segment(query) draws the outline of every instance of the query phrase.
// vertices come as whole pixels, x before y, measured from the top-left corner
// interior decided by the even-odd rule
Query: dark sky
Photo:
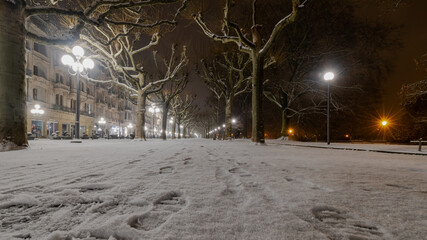
[[[399,31],[401,40],[403,47],[396,50],[395,54],[390,59],[393,67],[388,80],[385,84],[384,89],[384,106],[385,110],[397,110],[399,107],[399,99],[398,94],[402,85],[406,83],[410,83],[424,79],[425,75],[423,71],[416,70],[414,59],[419,57],[427,52],[427,0],[414,0],[409,1],[405,4],[398,5],[397,7],[381,5],[374,1],[365,4],[360,10],[359,14],[369,19],[385,20],[402,27]]]
[[[357,9],[359,17],[372,20],[389,21],[397,26],[401,26],[399,33],[400,40],[403,45],[402,48],[396,49],[389,59],[392,64],[392,70],[386,81],[384,81],[384,97],[383,101],[385,110],[398,110],[400,102],[398,95],[400,89],[403,84],[422,80],[425,76],[424,72],[416,69],[414,59],[426,53],[427,53],[427,0],[408,0],[407,4],[402,4],[396,7],[392,4],[378,4],[378,1],[362,1]],[[175,42],[188,47],[190,59],[189,71],[192,75],[191,78],[192,82],[189,84],[191,89],[197,89],[200,104],[203,105],[204,101],[204,96],[210,93],[204,86],[201,80],[194,73],[193,68],[198,59],[206,55],[211,55],[212,41],[202,33],[199,27],[191,19],[182,21],[173,32],[166,34],[163,39],[163,43]],[[160,47],[169,47],[161,42]],[[385,1],[391,3],[391,0]]]

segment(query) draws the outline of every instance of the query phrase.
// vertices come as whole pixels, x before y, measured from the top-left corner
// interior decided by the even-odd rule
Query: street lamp
[[[89,58],[83,58],[84,54],[84,49],[79,46],[74,46],[72,50],[74,57],[70,55],[64,55],[61,60],[63,64],[69,67],[69,72],[71,76],[76,76],[77,82],[77,86],[76,90],[77,90],[76,110],[75,133],[75,137],[79,140],[80,130],[80,80],[78,76],[87,77],[88,73],[88,69],[94,69],[94,61]]]
[[[37,117],[42,115],[44,114],[44,110],[42,110],[39,104],[36,104],[34,107],[34,109],[31,109],[30,112]],[[36,138],[38,138],[37,126],[36,129]],[[37,119],[36,120],[37,122]]]
[[[330,145],[330,109],[330,81],[333,80],[334,76],[334,73],[330,72],[328,72],[324,74],[324,79],[327,83],[328,89],[327,109],[327,144]]]

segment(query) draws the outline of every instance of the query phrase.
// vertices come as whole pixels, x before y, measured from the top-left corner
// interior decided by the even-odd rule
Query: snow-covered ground
[[[145,142],[125,140],[87,140],[80,144],[72,144],[68,141],[53,141],[45,140],[31,141],[31,149],[0,153],[0,239],[41,239],[60,240],[83,239],[125,240],[138,239],[333,239],[427,239],[427,156],[420,156],[286,146],[271,142],[265,146],[254,145],[247,140],[223,141],[192,139],[169,141],[153,140]]]
[[[281,140],[272,140],[268,142],[275,144],[279,144],[293,146],[307,147],[326,148],[346,150],[363,151],[379,152],[390,153],[409,154],[422,155],[427,155],[427,146],[424,144],[421,149],[423,151],[419,151],[419,147],[418,143],[408,144],[400,144],[368,143],[347,143],[345,142],[341,143],[331,142],[330,146],[323,142],[304,142]]]

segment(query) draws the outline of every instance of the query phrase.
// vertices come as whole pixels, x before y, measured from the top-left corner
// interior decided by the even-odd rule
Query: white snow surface
[[[354,240],[395,239],[427,239],[427,156],[421,156],[287,146],[268,141],[266,145],[255,145],[246,140],[218,141],[199,139],[133,141],[129,140],[84,140],[80,145],[67,141],[40,140],[30,142],[30,149],[0,153],[0,239],[99,240],[182,239],[348,239]]]

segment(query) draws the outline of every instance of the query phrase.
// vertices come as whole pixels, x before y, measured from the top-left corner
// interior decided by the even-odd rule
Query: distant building
[[[26,66],[27,88],[27,120],[28,132],[36,133],[40,137],[48,137],[57,134],[61,136],[66,134],[74,135],[75,131],[74,126],[75,122],[76,100],[76,79],[68,73],[68,68],[61,63],[61,57],[66,53],[56,47],[52,46],[47,46],[28,40],[26,42],[26,57],[27,61]],[[129,94],[121,90],[117,87],[105,84],[95,83],[88,81],[84,78],[80,78],[81,90],[81,101],[80,108],[81,112],[80,123],[80,137],[84,134],[91,136],[95,133],[102,135],[107,134],[127,137],[135,131],[136,113],[136,107],[134,103],[130,101]],[[89,76],[98,79],[106,79],[102,69],[98,66],[89,72]],[[31,110],[38,103],[44,111],[43,115],[32,114]],[[107,123],[102,125],[98,124],[99,119],[103,117]]]

